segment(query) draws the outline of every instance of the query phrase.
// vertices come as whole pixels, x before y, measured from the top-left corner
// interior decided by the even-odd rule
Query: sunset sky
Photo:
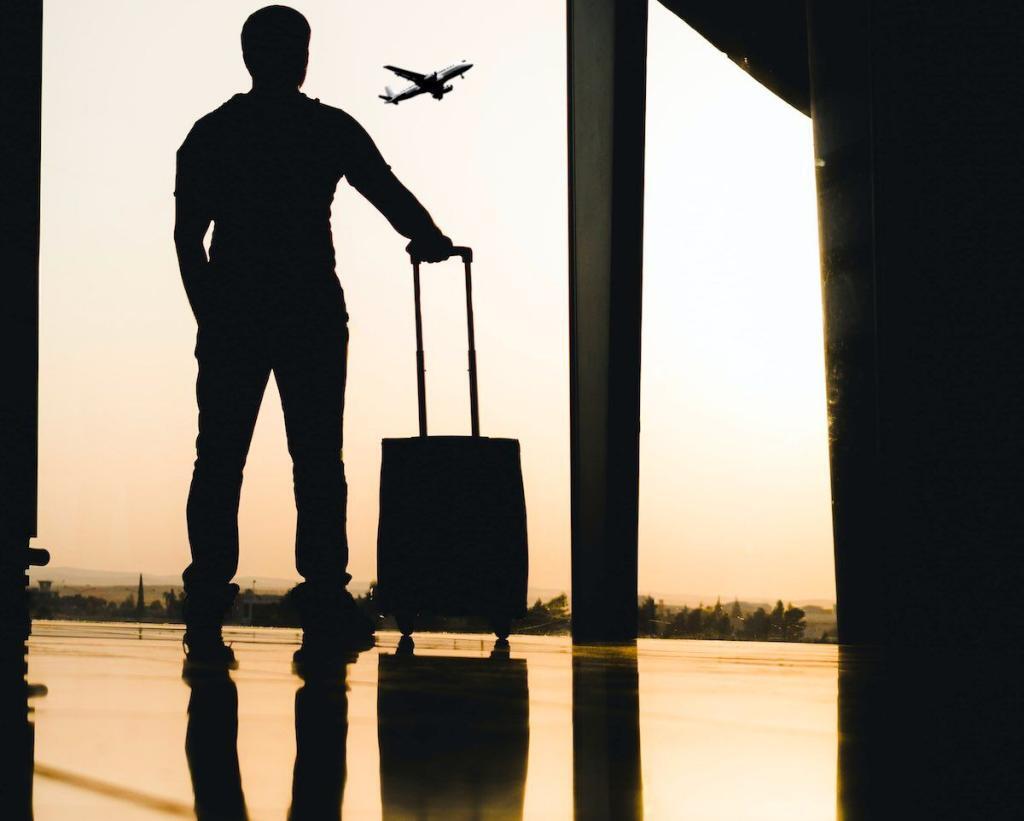
[[[834,598],[817,234],[810,121],[754,82],[659,4],[650,4],[641,466],[640,592],[827,600]],[[195,451],[194,324],[181,287],[171,237],[175,151],[195,120],[249,84],[238,41],[241,23],[261,2],[47,0],[44,22],[40,400],[40,542],[51,549],[56,565],[167,574],[178,572],[189,560],[183,510]],[[563,591],[569,586],[569,491],[565,77],[565,9],[559,2],[323,2],[294,2],[312,23],[311,59],[304,93],[350,112],[368,129],[390,164],[456,242],[473,246],[482,433],[521,439],[530,529],[531,587]],[[374,578],[380,438],[417,432],[411,283],[403,239],[343,181],[334,202],[334,233],[352,333],[345,427],[352,575],[361,582]],[[251,576],[293,577],[294,506],[280,404],[271,381],[253,442],[242,495],[240,582]],[[461,267],[430,266],[423,284],[431,432],[469,431]],[[383,63],[427,72],[462,59],[475,66],[441,103],[422,97],[394,108],[376,99],[386,83],[402,88]]]

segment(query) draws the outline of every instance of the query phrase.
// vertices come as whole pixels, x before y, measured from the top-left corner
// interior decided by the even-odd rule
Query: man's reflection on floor
[[[182,675],[191,690],[189,702],[185,749],[193,787],[196,817],[201,821],[205,819],[230,820],[248,818],[242,789],[237,750],[238,716],[238,698],[236,686],[226,669],[188,670]]]
[[[635,646],[617,647],[596,647],[580,646],[573,649],[572,669],[573,715],[573,790],[576,819],[636,819],[643,818],[640,743],[637,655]]]
[[[412,652],[412,642],[404,639],[396,654],[378,656],[378,726],[383,814],[384,819],[515,819],[522,818],[529,743],[529,719],[527,661],[509,658],[507,642],[498,642],[489,658],[418,656]]]
[[[34,726],[29,718],[31,710],[28,698],[45,694],[46,688],[40,685],[28,685],[26,678],[26,646],[24,641],[1,637],[0,642],[0,738],[4,754],[0,769],[0,816],[13,819],[31,819],[33,815]]]
[[[1015,665],[966,648],[950,651],[882,653],[841,647],[839,681],[838,816],[843,819],[912,818],[1021,818],[1024,784],[1014,752],[1021,745],[1024,703],[1020,673]]]
[[[296,755],[292,786],[292,801],[289,818],[298,821],[305,819],[340,819],[346,776],[346,752],[348,725],[348,698],[347,667],[357,659],[353,653],[345,665],[331,665],[323,669],[297,667],[296,671],[304,682],[295,695]]]

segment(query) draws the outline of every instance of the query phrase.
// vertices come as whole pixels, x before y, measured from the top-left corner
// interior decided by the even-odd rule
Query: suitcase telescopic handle
[[[451,249],[450,256],[459,256],[464,263],[468,342],[468,363],[471,423],[471,434],[475,437],[480,436],[478,390],[472,293],[472,279],[471,268],[473,257],[472,249],[464,246],[456,246]],[[415,313],[418,411],[419,415],[419,436],[427,437],[427,423],[425,377],[421,305],[420,268],[421,260],[411,256],[413,270]]]

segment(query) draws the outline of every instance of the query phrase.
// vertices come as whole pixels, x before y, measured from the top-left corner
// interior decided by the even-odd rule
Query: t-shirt
[[[178,151],[175,196],[215,222],[210,251],[211,268],[221,283],[237,281],[240,287],[283,284],[298,286],[334,278],[335,257],[330,226],[331,206],[338,181],[343,176],[378,207],[399,231],[414,239],[438,231],[426,211],[395,178],[370,136],[350,115],[297,92],[277,97],[252,93],[238,94],[196,122]]]

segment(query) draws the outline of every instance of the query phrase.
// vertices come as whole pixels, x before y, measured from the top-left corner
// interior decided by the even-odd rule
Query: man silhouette
[[[175,241],[182,278],[197,324],[199,434],[187,515],[192,561],[184,573],[187,659],[232,664],[233,656],[221,639],[221,625],[239,589],[232,581],[238,562],[237,512],[244,465],[265,387],[272,371],[282,400],[297,508],[296,565],[304,580],[293,595],[304,631],[304,647],[343,651],[372,646],[373,623],[361,614],[347,590],[346,485],[341,453],[348,330],[344,296],[336,274],[329,213],[336,185],[342,176],[384,214],[396,231],[410,239],[409,252],[429,262],[446,259],[452,246],[417,199],[398,181],[364,129],[347,113],[306,97],[299,90],[305,78],[311,29],[302,14],[285,6],[269,6],[250,15],[241,31],[242,52],[253,85],[195,123],[177,154]],[[208,258],[202,241],[211,222],[214,227]]]

